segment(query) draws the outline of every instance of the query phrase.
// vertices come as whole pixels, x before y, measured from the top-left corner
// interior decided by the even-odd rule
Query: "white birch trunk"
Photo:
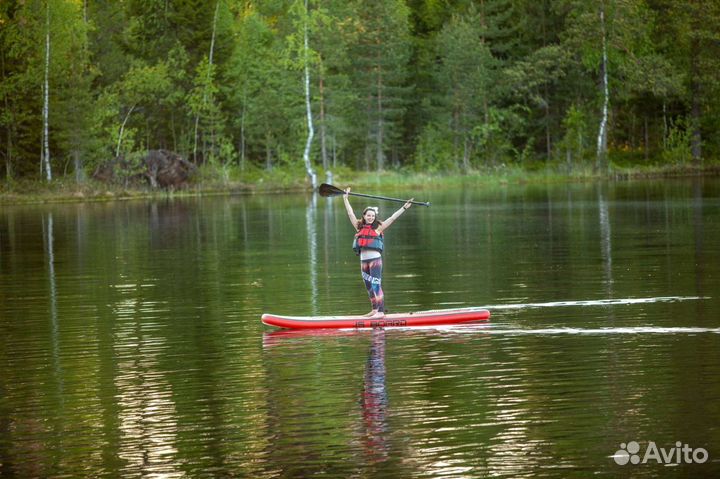
[[[317,177],[310,160],[310,151],[314,133],[312,118],[310,91],[309,57],[308,34],[308,0],[305,0],[305,9],[304,44],[304,48],[305,96],[308,130],[308,135],[304,151],[303,158],[307,174],[310,179],[313,190],[317,189]]]
[[[130,109],[126,115],[124,119],[119,132],[118,141],[116,149],[116,153],[115,158],[119,157],[120,153],[122,138],[123,138],[124,130],[126,124],[130,116],[137,104],[134,104]]]
[[[329,166],[326,141],[327,131],[325,117],[325,108],[324,87],[324,83],[323,78],[320,78],[319,84],[320,102],[320,132],[321,154],[323,168],[326,170],[329,170]]]
[[[216,31],[218,14],[219,10],[219,1],[217,1],[213,19],[213,23],[211,41],[210,49],[209,54],[209,64],[210,68],[213,64],[214,58],[214,48],[216,36]],[[208,70],[208,82],[210,79],[210,70]]]
[[[46,32],[45,45],[46,49],[45,56],[44,81],[43,88],[43,127],[42,142],[41,165],[41,174],[44,167],[47,182],[52,181],[52,175],[50,162],[49,141],[49,76],[50,54],[50,7],[49,0],[46,0]]]
[[[209,83],[211,77],[211,73],[213,62],[214,46],[216,34],[216,30],[219,7],[219,0],[216,3],[216,7],[214,13],[210,48],[208,60],[208,67],[207,82]],[[199,127],[200,112],[198,112],[196,116],[194,128],[194,139],[193,158],[196,163],[197,160],[198,134]],[[204,109],[207,99],[207,88],[204,89],[202,105]]]
[[[382,75],[380,71],[378,72],[377,93],[377,108],[378,120],[376,142],[376,162],[378,171],[382,171],[384,168],[384,158],[383,149],[384,135],[383,106]]]
[[[604,2],[601,6],[600,16],[602,37],[602,75],[603,103],[602,116],[598,133],[597,142],[597,150],[596,169],[606,169],[607,155],[607,133],[608,111],[609,98],[608,75],[607,48],[607,38],[605,25],[604,6]]]
[[[245,127],[246,106],[247,102],[247,93],[246,86],[244,86],[243,91],[243,98],[241,115],[240,130],[240,167],[241,171],[245,172],[245,152],[246,148]]]

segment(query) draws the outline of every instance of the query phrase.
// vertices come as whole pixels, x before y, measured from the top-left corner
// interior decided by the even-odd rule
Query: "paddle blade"
[[[320,185],[319,190],[320,195],[324,197],[328,197],[340,195],[344,194],[344,191],[332,185],[324,183]]]

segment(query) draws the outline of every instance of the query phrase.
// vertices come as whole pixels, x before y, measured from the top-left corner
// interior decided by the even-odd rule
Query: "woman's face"
[[[376,214],[374,210],[370,209],[365,212],[363,218],[366,224],[370,224],[374,223],[376,216]]]

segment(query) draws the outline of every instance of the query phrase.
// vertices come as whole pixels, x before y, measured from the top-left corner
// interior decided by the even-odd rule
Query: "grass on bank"
[[[153,189],[143,184],[128,186],[104,183],[89,179],[79,182],[72,176],[59,177],[50,182],[34,179],[7,180],[0,182],[0,204],[91,201],[102,201],[162,197],[174,197],[228,194],[245,194],[305,191],[310,188],[310,183],[302,166],[286,166],[268,171],[260,168],[248,169],[242,172],[237,168],[219,168],[204,164],[187,187],[175,190]],[[428,173],[409,170],[355,171],[346,167],[339,167],[331,172],[317,171],[317,183],[327,182],[339,187],[351,186],[357,191],[370,189],[374,191],[472,186],[499,186],[511,184],[544,183],[674,177],[698,175],[720,175],[720,162],[706,162],[702,168],[694,168],[688,165],[624,165],[613,163],[608,175],[599,175],[589,166],[576,168],[569,172],[557,167],[539,167],[529,168],[513,165],[478,170],[467,173]]]

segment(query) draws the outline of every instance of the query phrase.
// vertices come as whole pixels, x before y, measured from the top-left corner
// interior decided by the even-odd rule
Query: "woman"
[[[367,207],[363,210],[361,219],[356,218],[353,210],[350,205],[348,195],[351,190],[348,186],[343,197],[345,206],[350,220],[357,232],[353,245],[353,249],[361,258],[361,274],[371,302],[372,311],[364,316],[372,318],[384,318],[384,297],[381,285],[382,277],[382,271],[383,232],[412,205],[413,198],[409,200],[390,217],[384,221],[377,219],[378,207]]]

